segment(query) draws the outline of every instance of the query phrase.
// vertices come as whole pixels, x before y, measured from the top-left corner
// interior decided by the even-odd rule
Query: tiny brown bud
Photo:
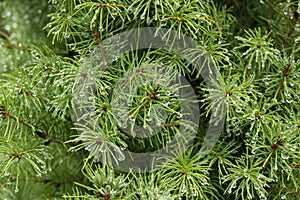
[[[141,68],[136,68],[136,72],[142,72],[144,70]]]
[[[22,154],[20,153],[16,154],[10,154],[9,157],[11,158],[15,158],[16,157],[20,159],[22,158]]]
[[[276,144],[272,144],[271,147],[273,149],[275,149],[279,146]]]
[[[101,192],[97,191],[94,193],[100,197],[103,197],[103,194]]]
[[[155,94],[153,92],[150,96],[151,99],[156,99],[157,98]]]
[[[229,95],[230,95],[234,94],[230,91],[228,93],[227,91],[224,95],[225,97]]]
[[[103,111],[107,111],[107,107],[105,106],[103,106],[102,109]]]
[[[92,37],[95,38],[99,37],[98,36],[97,33],[92,33]]]
[[[102,144],[102,140],[98,139],[97,138],[96,143],[97,145],[101,145]]]
[[[286,66],[289,67],[291,66],[291,63],[289,61]]]
[[[6,113],[3,113],[1,117],[3,119],[5,119],[7,115]]]
[[[104,197],[104,200],[110,200],[110,194],[111,193],[107,192]]]
[[[286,69],[284,73],[284,76],[288,76],[290,71],[289,69]]]
[[[86,72],[82,72],[81,75],[83,78],[86,78],[87,74]]]

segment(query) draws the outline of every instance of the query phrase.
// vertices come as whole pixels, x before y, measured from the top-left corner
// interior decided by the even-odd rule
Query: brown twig
[[[157,92],[160,88],[160,87],[159,83],[156,88],[152,91],[148,98],[145,100],[144,101],[141,106],[134,110],[131,115],[132,116],[136,113],[144,108],[150,101],[154,100],[158,100],[157,93]]]
[[[8,34],[7,34],[2,31],[0,31],[0,35],[6,40],[8,41],[8,45],[7,46],[8,48],[13,49],[26,50],[26,51],[31,49],[27,47],[25,47],[13,45]]]
[[[0,30],[0,35],[4,37],[4,39],[5,39],[10,43],[11,43],[8,35],[5,33],[1,31]]]
[[[106,64],[106,55],[104,51],[102,41],[98,33],[94,32],[92,35],[93,38],[97,38],[96,39],[98,43],[98,45],[100,49],[101,57]]]
[[[269,163],[271,160],[271,159],[277,150],[279,146],[284,146],[283,142],[282,144],[279,138],[276,142],[277,143],[275,143],[271,145],[272,151],[270,155],[269,155],[267,159],[264,163],[263,166],[263,170],[266,170],[267,166],[268,168]]]
[[[285,77],[287,77],[289,75],[290,71],[290,65],[291,67],[290,61],[286,66],[285,70],[282,74],[282,76],[279,83],[278,88],[276,92],[276,93],[275,97],[278,98],[280,94],[280,91],[283,85]]]
[[[298,19],[298,14],[297,9],[298,11],[298,6],[293,5],[292,7],[293,13],[292,20],[294,28],[295,27],[297,23]],[[293,3],[294,1],[295,0],[291,0],[290,3]]]
[[[291,165],[291,168],[295,168],[300,167],[300,163],[296,163],[298,164]]]
[[[42,97],[38,96],[32,92],[27,90],[23,88],[19,90],[19,94],[25,93],[26,94],[29,96],[31,96],[37,98],[40,102],[45,103],[47,103],[47,100],[43,99]]]
[[[47,144],[51,142],[63,143],[64,142],[60,140],[55,138],[51,138],[48,136],[43,132],[33,126],[21,119],[5,110],[4,107],[0,105],[0,112],[2,115],[2,117],[0,118],[5,119],[7,117],[13,119],[21,124],[25,127],[32,130],[35,130],[34,133],[41,138],[46,139],[47,139],[47,142],[44,143]],[[19,158],[17,154],[16,156]]]

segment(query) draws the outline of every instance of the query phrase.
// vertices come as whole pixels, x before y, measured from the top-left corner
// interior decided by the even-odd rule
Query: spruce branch
[[[97,40],[101,55],[101,57],[103,60],[105,64],[105,68],[106,66],[106,57],[103,46],[102,41],[98,33],[94,32],[93,31],[92,37],[96,39]]]
[[[0,199],[46,199],[62,197],[66,199],[128,199],[132,200],[149,199],[192,199],[242,199],[297,199],[299,195],[299,161],[300,157],[299,116],[300,87],[299,74],[299,1],[268,0],[235,2],[224,0],[213,1],[137,0],[126,1],[114,0],[41,0],[5,0],[0,3],[0,65],[5,73],[0,79],[0,165],[2,177],[0,181]],[[168,30],[162,38],[168,41],[172,31],[191,37],[197,44],[195,48],[182,50],[188,56],[184,59],[177,53],[159,49],[131,49],[123,55],[119,55],[128,38],[115,38],[120,32],[143,27],[156,27],[159,31]],[[124,163],[128,162],[126,151],[135,154],[154,152],[165,146],[174,139],[180,139],[191,131],[196,132],[189,149],[180,146],[174,157],[157,156],[164,160],[156,171],[145,172],[121,172]],[[176,96],[175,88],[180,88],[180,84],[169,86],[170,78],[177,73],[189,82],[196,95],[196,105],[187,109],[192,111],[200,107],[201,113],[198,128],[188,129],[196,124],[184,118],[191,113],[182,111],[181,100],[190,100]],[[221,136],[211,152],[205,157],[200,157],[199,153],[212,119],[225,117],[226,121]],[[211,82],[210,88],[201,73],[209,64],[214,64],[221,77]],[[71,119],[79,110],[88,111],[79,119]],[[144,134],[148,130],[152,137],[140,138],[133,134]],[[167,70],[160,71],[153,67],[148,70],[144,65],[159,66]],[[134,166],[144,162],[143,157],[134,161]],[[107,166],[113,162],[120,164],[114,169]],[[115,46],[105,46],[113,37]],[[117,57],[109,64],[111,54]],[[93,90],[89,91],[91,82],[95,82]]]

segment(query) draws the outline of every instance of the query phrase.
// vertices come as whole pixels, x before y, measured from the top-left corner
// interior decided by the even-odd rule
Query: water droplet
[[[290,157],[289,156],[286,152],[282,151],[281,154],[282,159],[286,160]]]
[[[6,18],[7,17],[11,16],[11,11],[7,11],[5,14]]]
[[[229,187],[228,193],[231,194],[232,193],[232,189],[230,188]]]
[[[291,99],[286,99],[286,102],[290,104],[290,102],[291,104],[293,100]]]
[[[12,26],[15,30],[16,29],[18,28],[18,24],[17,23],[13,23]]]
[[[64,36],[67,40],[70,36],[70,33],[65,32],[64,35]]]
[[[117,160],[118,159],[120,161],[121,161],[125,160],[125,156],[121,153],[119,153],[118,156]]]
[[[253,198],[251,194],[250,193],[247,197],[249,200]]]
[[[181,191],[182,193],[186,193],[187,189],[186,191],[186,186],[184,184]]]
[[[241,108],[237,108],[236,111],[237,113],[241,113],[242,111],[242,109]]]
[[[6,26],[4,28],[8,31],[12,30],[10,29],[12,28],[8,25],[4,25]]]

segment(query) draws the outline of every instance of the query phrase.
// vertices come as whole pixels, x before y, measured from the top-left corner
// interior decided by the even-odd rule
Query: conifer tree
[[[300,193],[300,36],[299,16],[300,0],[247,0],[239,1],[217,0],[59,0],[1,0],[0,5],[0,94],[0,199],[12,200],[77,199],[147,199],[152,200],[201,199],[299,199]]]

